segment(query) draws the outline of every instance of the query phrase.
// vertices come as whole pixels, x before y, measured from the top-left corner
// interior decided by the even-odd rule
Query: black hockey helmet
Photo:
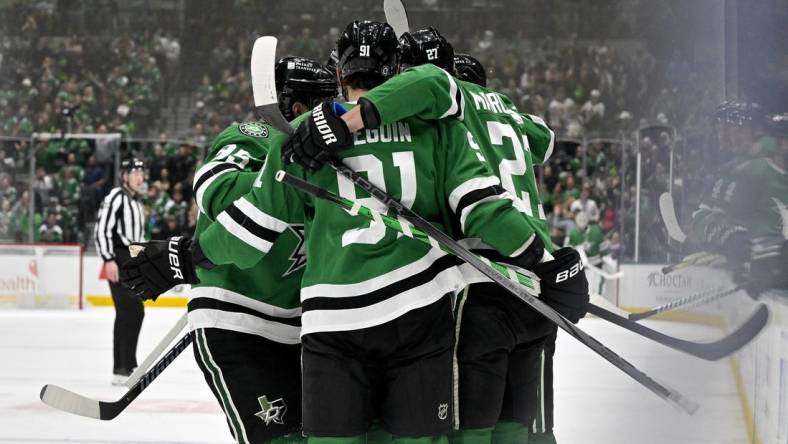
[[[400,64],[402,69],[423,64],[430,63],[442,68],[452,74],[455,74],[454,53],[453,47],[434,27],[430,27],[416,31],[403,33],[399,40],[399,50]]]
[[[336,48],[333,48],[330,53],[329,57],[325,64],[326,69],[328,69],[335,77],[336,71],[338,61],[338,57]]]
[[[299,101],[310,109],[322,101],[336,96],[337,90],[336,77],[319,63],[309,58],[288,56],[279,60],[275,68],[275,78],[279,107],[286,120],[291,120],[296,117],[292,113],[292,104]]]
[[[456,72],[456,76],[458,79],[474,83],[481,86],[486,87],[487,85],[486,73],[483,65],[475,58],[467,54],[456,54],[454,58]]]
[[[121,161],[120,172],[122,173],[126,173],[130,172],[134,170],[145,170],[145,163],[141,160],[135,157]]]
[[[397,57],[397,37],[392,27],[386,23],[371,21],[353,21],[346,28],[337,41],[337,65],[340,70],[341,78],[346,78],[355,74],[365,73],[379,76],[384,80],[390,77],[394,74],[398,62]]]

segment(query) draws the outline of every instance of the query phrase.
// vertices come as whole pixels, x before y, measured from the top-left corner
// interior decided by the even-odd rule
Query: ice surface
[[[119,417],[111,421],[101,421],[75,416],[52,409],[39,401],[38,394],[44,384],[53,383],[83,394],[101,399],[117,400],[126,388],[110,386],[113,309],[93,308],[82,311],[0,311],[0,443],[228,443],[232,441],[223,416],[194,361],[191,349],[186,351]],[[556,431],[559,444],[638,444],[691,443],[737,444],[746,442],[741,412],[729,360],[710,363],[675,352],[596,319],[581,321],[582,327],[655,378],[675,388],[701,404],[701,410],[693,417],[678,412],[569,337],[559,336],[556,364]],[[140,362],[182,314],[182,309],[147,309],[137,358]],[[721,334],[716,330],[680,324],[650,321],[649,326],[690,339],[710,339]]]

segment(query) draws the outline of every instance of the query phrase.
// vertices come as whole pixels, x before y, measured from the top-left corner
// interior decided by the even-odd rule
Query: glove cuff
[[[191,256],[192,262],[195,268],[198,267],[209,270],[214,268],[217,265],[212,262],[207,257],[202,250],[198,239],[196,238],[191,240],[188,249]]]
[[[544,243],[538,235],[534,234],[530,244],[524,252],[512,258],[510,263],[527,270],[532,270],[541,260],[544,253]]]
[[[363,97],[358,99],[358,106],[360,107],[362,120],[365,129],[375,129],[379,127],[381,123],[381,118],[379,113],[377,109],[373,103],[364,97]]]

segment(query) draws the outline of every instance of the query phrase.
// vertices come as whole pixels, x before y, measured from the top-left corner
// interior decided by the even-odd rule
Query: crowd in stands
[[[158,135],[147,143],[121,142],[122,157],[141,156],[150,166],[145,203],[149,213],[149,235],[156,238],[187,232],[195,225],[196,209],[191,196],[191,180],[202,150],[227,124],[254,119],[248,61],[254,37],[272,29],[279,38],[279,54],[299,54],[325,62],[344,21],[353,11],[340,2],[308,1],[309,7],[296,12],[292,4],[268,4],[240,1],[224,16],[212,10],[197,18],[186,18],[187,36],[170,30],[151,18],[151,26],[126,29],[114,22],[107,25],[113,32],[93,36],[80,27],[64,26],[58,34],[58,12],[45,1],[38,3],[18,2],[6,10],[4,28],[12,31],[0,37],[0,136],[26,136],[35,132],[119,132],[125,137]],[[490,87],[511,97],[522,111],[544,117],[556,132],[557,144],[552,160],[541,170],[542,196],[556,243],[563,243],[581,209],[615,243],[624,242],[631,251],[631,239],[618,239],[623,223],[630,238],[634,200],[634,129],[647,124],[670,125],[682,133],[700,127],[713,105],[710,90],[684,52],[678,49],[668,54],[651,49],[646,38],[626,47],[603,38],[634,36],[641,25],[637,7],[649,8],[646,1],[620,0],[621,8],[607,8],[606,22],[616,24],[615,29],[595,38],[594,24],[577,15],[567,23],[554,23],[556,31],[538,34],[520,30],[511,33],[478,25],[464,28],[436,25],[458,51],[471,54],[486,64]],[[87,229],[105,192],[114,185],[114,159],[101,154],[96,140],[56,139],[37,144],[35,173],[29,178],[28,140],[0,141],[0,238],[7,240],[75,241],[90,244]],[[176,94],[185,97],[192,113],[175,135],[190,143],[172,142],[164,132],[168,116],[161,111]],[[666,185],[664,143],[645,139],[659,148],[644,157],[654,178],[646,178],[644,185],[654,191]],[[441,9],[439,0],[423,0],[416,14]],[[630,154],[628,169],[622,163],[620,137],[629,140],[623,149]],[[363,10],[380,9],[380,1],[369,1],[357,7]],[[550,2],[531,0],[534,6],[548,12]],[[469,2],[465,18],[481,13]],[[33,209],[33,240],[29,234],[31,204]],[[527,23],[544,27],[546,22],[532,20]],[[276,17],[295,17],[284,23]]]

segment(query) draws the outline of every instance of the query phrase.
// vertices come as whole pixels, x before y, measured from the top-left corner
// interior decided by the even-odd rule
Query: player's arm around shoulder
[[[374,128],[382,124],[389,124],[410,117],[416,117],[427,120],[431,120],[461,116],[464,106],[464,100],[457,80],[444,70],[432,64],[426,64],[410,68],[398,75],[394,76],[370,91],[359,101],[359,109],[366,128]]]
[[[523,213],[517,210],[511,197],[502,187],[499,180],[493,173],[472,135],[464,124],[455,120],[441,121],[441,136],[446,168],[445,175],[445,188],[449,205],[465,236],[480,238],[504,256],[523,259],[522,268],[530,268],[542,257],[543,245]]]
[[[275,178],[280,169],[304,179],[305,173],[301,165],[293,164],[285,166],[281,159],[281,146],[272,146],[263,166],[247,192],[229,205],[217,216],[216,221],[200,235],[199,242],[206,257],[214,264],[233,264],[241,268],[249,268],[256,264],[271,248],[281,233],[285,231],[290,224],[302,224],[304,220],[304,211],[305,197],[299,192],[280,182]]]

